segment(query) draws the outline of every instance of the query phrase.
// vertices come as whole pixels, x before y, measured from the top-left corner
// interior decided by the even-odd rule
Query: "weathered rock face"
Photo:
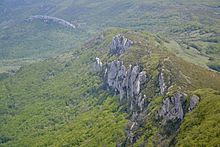
[[[200,100],[200,98],[196,95],[194,95],[190,97],[190,104],[188,110],[191,111],[196,107]]]
[[[169,144],[167,144],[166,138],[172,137],[173,134],[177,131],[181,124],[184,118],[185,114],[189,111],[192,111],[193,107],[194,109],[198,103],[200,99],[198,96],[194,95],[190,97],[189,107],[187,108],[187,103],[186,99],[187,95],[184,93],[180,92],[176,92],[170,97],[164,99],[160,108],[157,113],[156,118],[157,122],[159,119],[160,123],[159,124],[161,128],[160,133],[159,142],[163,144],[165,145],[163,146],[169,146]]]
[[[186,99],[185,100],[186,95],[183,93],[178,92],[176,93],[171,97],[169,97],[164,100],[163,101],[161,108],[159,111],[159,116],[161,117],[167,121],[169,120],[173,120],[178,119],[183,120],[184,115],[184,111],[183,107]]]
[[[113,55],[119,55],[125,52],[133,43],[134,42],[130,40],[119,34],[120,35],[118,35],[114,37],[113,36],[112,43],[110,49],[110,54]]]
[[[122,61],[112,61],[112,62],[108,64],[106,69],[105,72],[104,78],[106,83],[108,87],[114,89],[115,93],[120,95],[120,100],[121,102],[124,98],[125,99],[129,100],[130,105],[130,109],[131,111],[136,110],[143,110],[144,102],[144,98],[142,94],[141,93],[141,88],[143,84],[147,81],[147,76],[145,71],[140,71],[140,67],[138,65],[134,66],[130,65],[128,70],[126,72],[126,69]]]
[[[101,61],[97,56],[96,59],[96,60],[94,64],[93,65],[93,71],[96,72],[101,72],[102,70],[102,65],[103,65]]]
[[[139,129],[140,125],[140,124],[145,118],[142,114],[143,111],[146,104],[146,97],[142,92],[144,85],[147,82],[148,78],[147,74],[145,71],[141,71],[140,67],[138,65],[134,66],[130,65],[127,71],[125,66],[124,66],[122,61],[112,61],[111,63],[107,64],[107,69],[106,67],[104,78],[106,86],[107,84],[108,89],[112,89],[116,92],[114,93],[120,95],[120,101],[121,103],[125,101],[126,103],[130,105],[129,112],[132,114],[130,122],[127,127],[127,136],[130,143],[134,143],[137,140],[138,136],[135,132]]]

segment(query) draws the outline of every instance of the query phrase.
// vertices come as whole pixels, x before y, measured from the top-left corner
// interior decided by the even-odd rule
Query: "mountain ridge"
[[[23,146],[27,145],[60,146],[64,145],[75,146],[101,146],[106,145],[113,146],[134,145],[132,146],[147,145],[184,145],[184,140],[189,139],[189,145],[208,144],[210,140],[201,140],[205,136],[198,137],[196,142],[192,142],[193,135],[187,138],[186,129],[190,134],[196,134],[198,130],[191,130],[187,128],[197,123],[205,126],[206,123],[200,122],[201,118],[200,113],[208,116],[213,125],[219,120],[217,118],[219,106],[219,92],[220,74],[216,73],[186,61],[167,51],[162,42],[159,43],[156,36],[148,33],[136,32],[120,29],[113,29],[102,33],[81,47],[71,52],[21,68],[15,75],[0,82],[1,116],[1,145],[6,146]],[[102,74],[94,73],[93,66],[98,56],[103,64],[116,60],[121,60],[128,69],[130,64],[135,65],[140,65],[147,74],[149,80],[142,91],[146,96],[146,104],[143,108],[145,117],[147,116],[138,128],[132,125],[132,113],[125,111],[131,107],[125,103],[121,105],[118,94],[114,95],[114,91],[107,91],[101,86],[103,85]],[[167,103],[173,105],[173,101],[167,102],[178,92],[188,95],[183,98],[178,98],[177,102],[182,104],[185,116],[179,125],[179,120],[166,119],[159,110]],[[121,34],[134,42],[126,51],[119,55],[110,55],[109,52],[113,36]],[[190,113],[188,109],[190,100],[193,95],[199,96],[200,101]],[[136,138],[134,142],[126,142],[127,138],[126,130],[131,127],[134,128],[133,133]],[[164,82],[167,87],[163,96],[160,92],[160,84]],[[211,134],[215,141],[218,137],[212,129],[210,134],[203,134],[210,136]],[[163,71],[163,80],[158,83],[159,76]],[[189,123],[192,115],[196,115],[193,123]],[[214,102],[212,111],[206,108]],[[220,142],[216,141],[212,145],[216,145]],[[184,103],[180,102],[184,99]],[[169,84],[170,79],[172,84]],[[167,135],[171,132],[172,135]],[[213,88],[213,90],[206,88]]]

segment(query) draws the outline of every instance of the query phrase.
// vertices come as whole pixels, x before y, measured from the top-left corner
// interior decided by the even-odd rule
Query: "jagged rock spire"
[[[141,94],[141,85],[143,85],[147,80],[147,76],[145,71],[140,71],[140,67],[138,65],[134,66],[130,65],[127,71],[126,70],[125,66],[124,66],[122,61],[117,61],[115,60],[108,64],[107,67],[105,76],[107,76],[103,79],[107,80],[105,82],[109,88],[113,88],[116,93],[120,95],[120,101],[122,101],[125,97],[128,101],[129,99],[130,106],[130,110],[133,111],[134,109],[139,110],[143,109],[144,100]]]

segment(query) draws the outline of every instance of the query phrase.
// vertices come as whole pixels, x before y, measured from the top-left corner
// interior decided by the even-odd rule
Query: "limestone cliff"
[[[122,102],[124,99],[129,100],[130,106],[130,110],[132,111],[135,109],[142,110],[143,108],[144,103],[143,94],[141,93],[142,89],[142,87],[147,81],[147,75],[145,71],[141,71],[139,66],[138,65],[132,66],[131,64],[127,70],[126,71],[126,67],[124,66],[122,61],[117,61],[115,60],[108,64],[107,63],[107,68],[105,70],[104,79],[106,80],[104,81],[109,89],[113,89],[115,92],[115,94],[119,94],[120,96],[120,101]]]
[[[159,116],[163,117],[163,119],[167,120],[165,121],[171,120],[178,119],[182,120],[184,116],[184,111],[183,106],[185,102],[185,97],[187,96],[183,93],[178,92],[176,93],[171,97],[169,97],[163,100],[162,105],[159,111]]]

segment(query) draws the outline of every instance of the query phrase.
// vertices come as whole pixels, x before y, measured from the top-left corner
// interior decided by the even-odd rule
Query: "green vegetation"
[[[145,144],[149,146],[175,144],[182,147],[187,142],[186,146],[193,146],[218,145],[219,131],[219,103],[220,77],[219,73],[207,70],[207,65],[214,70],[219,70],[218,58],[220,57],[219,46],[218,27],[219,21],[215,14],[217,10],[213,7],[219,5],[218,0],[208,1],[191,1],[185,0],[180,2],[174,1],[147,1],[137,0],[133,1],[115,0],[91,2],[87,0],[65,1],[58,0],[54,1],[22,1],[14,3],[4,0],[0,5],[6,8],[6,13],[0,10],[0,28],[0,102],[0,146],[113,146],[124,143],[126,139],[125,129],[129,116],[118,103],[118,98],[103,90],[101,78],[92,72],[92,67],[95,57],[100,57],[103,63],[109,62],[116,59],[123,60],[126,67],[130,64],[140,64],[148,74],[149,82],[143,91],[146,95],[150,104],[146,109],[147,118],[138,131],[140,138],[133,146],[137,146]],[[201,103],[191,112],[187,114],[179,130],[159,143],[161,132],[165,134],[160,121],[155,119],[158,110],[164,97],[159,96],[158,87],[158,67],[163,69],[166,83],[173,84],[169,89],[168,96],[177,91],[185,92],[189,94],[194,93],[202,98]],[[58,25],[39,22],[29,22],[23,21],[31,15],[40,13],[58,17],[81,24],[76,30],[71,30]],[[108,52],[112,37],[120,33],[135,42],[129,50],[120,56],[109,56]],[[106,28],[115,28],[108,29],[79,48],[83,41]],[[202,8],[210,9],[210,13],[206,13]],[[127,29],[116,29],[116,27],[122,27]],[[156,33],[155,36],[146,31]],[[173,129],[170,125],[166,130]]]
[[[220,127],[219,129],[220,115],[220,110],[219,112],[220,104],[220,93],[216,91],[209,89],[203,89],[193,92],[196,94],[200,96],[202,100],[201,101],[197,108],[191,112],[187,114],[180,128],[179,135],[178,133],[177,140],[177,146],[186,146],[184,147],[193,146],[217,146],[220,144],[219,137]]]
[[[0,85],[0,97],[1,101],[0,108],[1,113],[0,120],[1,125],[0,129],[1,135],[1,145],[6,146],[14,146],[45,145],[60,146],[65,145],[74,146],[91,144],[96,146],[105,145],[114,145],[124,139],[124,125],[126,122],[125,115],[117,110],[118,106],[117,99],[107,94],[100,89],[100,78],[91,73],[91,58],[96,58],[94,53],[98,51],[91,47],[91,50],[86,50],[83,52],[77,52],[64,54],[56,58],[34,64],[20,69],[16,75],[2,81]]]
[[[144,32],[133,32],[128,30],[116,29],[110,29],[94,38],[81,47],[71,52],[43,61],[22,67],[15,75],[7,78],[2,75],[2,81],[0,81],[0,121],[0,141],[2,146],[101,146],[114,146],[117,144],[121,144],[126,140],[126,135],[124,131],[129,118],[129,114],[123,112],[123,108],[119,104],[117,96],[113,96],[101,89],[102,82],[100,77],[92,72],[92,64],[97,56],[104,62],[108,62],[117,58],[124,61],[126,66],[137,63],[142,65],[144,70],[148,72],[150,80],[144,92],[150,99],[147,101],[151,103],[147,108],[147,119],[145,124],[140,129],[141,134],[140,138],[135,145],[148,144],[149,146],[154,145],[159,138],[157,134],[161,132],[160,123],[155,119],[155,115],[164,97],[157,97],[157,88],[158,64],[162,65],[167,76],[167,81],[171,79],[174,86],[168,91],[171,93],[177,90],[190,91],[200,88],[212,88],[216,90],[220,90],[220,78],[219,74],[193,64],[179,58],[168,49],[166,43],[155,36]],[[114,56],[109,57],[108,52],[112,37],[120,33],[133,40],[135,43],[126,53],[118,57]],[[198,109],[210,101],[209,97],[204,97]],[[217,102],[215,107],[213,107],[213,111],[218,111]],[[181,140],[177,139],[177,143],[181,145]],[[189,124],[184,122],[182,128]],[[196,113],[197,109],[191,113],[189,115]],[[184,136],[184,134],[180,132],[180,136]],[[170,138],[166,138],[168,144]],[[212,93],[211,89],[206,91]],[[190,116],[187,115],[186,122]],[[152,54],[149,56],[149,49]]]
[[[23,1],[5,0],[1,0],[0,7],[5,8],[0,10],[0,43],[0,60],[18,59],[18,66],[8,66],[7,63],[0,67],[0,71],[6,72],[10,70],[24,65],[23,62],[19,62],[21,58],[32,58],[36,61],[40,58],[53,56],[79,46],[83,42],[98,32],[102,31],[110,27],[116,27],[127,28],[138,31],[142,30],[155,33],[168,39],[170,38],[179,44],[180,50],[184,50],[184,54],[181,56],[182,51],[178,54],[185,59],[206,67],[208,57],[220,58],[219,47],[219,27],[218,11],[219,1],[217,0],[190,1],[186,0],[179,2],[180,1],[166,0],[147,1],[139,0],[132,1],[122,0],[118,0],[98,1],[92,2],[88,0],[64,0],[49,1],[39,0]],[[77,24],[80,28],[73,30],[54,24],[40,22],[36,21],[30,22],[25,21],[29,16],[38,14],[58,17]]]

